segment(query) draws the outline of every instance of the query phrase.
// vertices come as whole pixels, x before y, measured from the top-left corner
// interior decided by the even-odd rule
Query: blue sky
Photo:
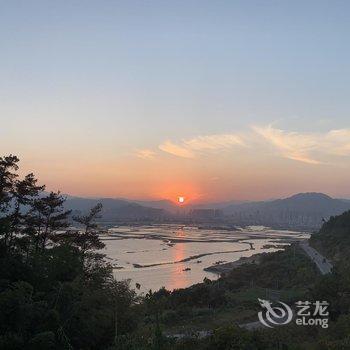
[[[159,168],[175,161],[176,167],[183,170],[181,184],[195,183],[215,172],[211,158],[205,152],[230,148],[232,144],[222,146],[228,135],[244,138],[244,144],[256,151],[265,150],[264,156],[271,157],[271,166],[278,172],[283,157],[292,161],[291,167],[300,160],[316,174],[321,170],[314,167],[317,163],[326,172],[341,164],[341,174],[348,175],[348,153],[350,63],[348,38],[350,31],[348,17],[350,3],[346,1],[85,1],[15,1],[0,1],[0,116],[1,120],[0,145],[4,151],[20,154],[27,168],[36,168],[45,181],[56,187],[61,183],[67,191],[83,194],[119,194],[118,187],[124,187],[129,168],[145,176],[127,186],[140,186],[140,195],[153,197],[140,184],[155,165],[136,158],[161,158]],[[100,159],[98,166],[105,169],[110,166],[118,172],[117,176],[77,186],[72,177],[80,171],[74,165],[77,158],[88,168],[94,164],[91,158]],[[257,160],[243,151],[233,150],[231,154],[222,156],[223,165],[214,177],[227,176],[233,172],[230,164],[240,162],[242,157],[252,160],[246,167],[254,172]],[[335,189],[321,177],[317,191],[323,189],[340,196],[345,190],[345,182]],[[278,193],[271,191],[266,181],[260,183],[264,191],[258,196],[269,197],[294,191],[289,184]],[[51,154],[62,167],[61,177],[48,171],[48,158]],[[325,149],[317,149],[317,143],[324,143],[334,150],[328,154]],[[242,184],[240,196],[254,197]],[[268,141],[263,148],[256,139],[256,134]],[[190,155],[191,163],[171,157]],[[308,190],[309,174],[299,188]],[[193,143],[204,139],[211,147]],[[276,135],[282,138],[283,146],[276,142]],[[171,182],[171,175],[164,175],[167,183]],[[242,170],[237,178],[242,179],[246,173]],[[70,176],[65,178],[64,163]],[[116,185],[109,191],[106,183]],[[342,137],[332,131],[340,129]]]

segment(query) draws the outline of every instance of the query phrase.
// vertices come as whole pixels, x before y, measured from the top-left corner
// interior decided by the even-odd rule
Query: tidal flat
[[[204,278],[217,279],[218,274],[205,269],[211,266],[237,261],[242,257],[250,257],[255,254],[273,252],[281,249],[292,242],[303,240],[309,237],[308,233],[282,230],[275,230],[264,227],[249,227],[230,230],[226,229],[200,228],[196,226],[187,226],[175,224],[155,224],[140,226],[116,226],[109,229],[108,234],[100,236],[106,246],[103,252],[114,269],[114,275],[117,280],[129,279],[132,287],[138,284],[139,291],[144,293],[150,290],[154,291],[164,287],[170,290],[189,287],[194,284],[202,282]]]

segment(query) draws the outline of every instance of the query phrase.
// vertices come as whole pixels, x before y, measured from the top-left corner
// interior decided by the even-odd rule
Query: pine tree
[[[44,250],[49,241],[52,242],[56,242],[60,240],[60,236],[64,237],[64,230],[69,226],[68,219],[71,212],[70,210],[65,210],[63,206],[65,199],[60,193],[51,192],[50,194],[44,197],[34,200],[26,218],[27,227],[26,232],[33,237],[35,244],[35,251]]]

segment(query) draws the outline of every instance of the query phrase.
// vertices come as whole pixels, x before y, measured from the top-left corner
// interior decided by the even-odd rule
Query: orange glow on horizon
[[[184,183],[174,183],[170,184],[163,184],[162,189],[155,191],[155,197],[161,198],[169,200],[178,205],[183,205],[183,206],[196,201],[199,199],[202,199],[202,195],[200,193],[198,188],[192,184]]]
[[[185,203],[185,197],[181,196],[178,197],[178,202],[181,204]]]

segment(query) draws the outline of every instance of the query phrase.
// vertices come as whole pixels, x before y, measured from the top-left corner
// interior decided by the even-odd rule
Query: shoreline
[[[242,257],[239,259],[235,261],[226,263],[212,265],[203,269],[204,271],[214,273],[220,275],[229,272],[234,269],[242,265],[247,264],[252,264],[254,263],[259,264],[261,260],[262,256],[263,256],[271,253],[258,253],[248,257]]]

